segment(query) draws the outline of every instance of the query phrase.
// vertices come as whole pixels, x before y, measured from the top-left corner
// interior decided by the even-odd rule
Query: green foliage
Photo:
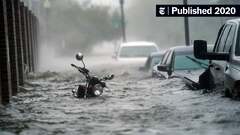
[[[84,3],[85,8],[78,3],[74,1],[64,0],[52,0],[50,9],[46,10],[46,21],[48,29],[47,31],[51,41],[54,42],[53,40],[61,43],[64,42],[66,46],[60,52],[68,53],[72,54],[72,52],[77,50],[86,51],[90,51],[94,45],[103,41],[109,41],[116,40],[120,38],[120,31],[119,27],[116,27],[112,24],[113,14],[115,17],[118,12],[111,13],[109,7],[101,6],[95,6]]]

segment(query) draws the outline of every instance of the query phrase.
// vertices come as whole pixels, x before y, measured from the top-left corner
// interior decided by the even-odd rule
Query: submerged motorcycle
[[[83,55],[80,53],[79,52],[76,56],[76,58],[77,60],[82,62],[83,66],[84,67],[80,67],[73,64],[70,65],[75,68],[79,71],[79,72],[85,76],[86,80],[86,84],[85,85],[81,85],[81,83],[76,90],[75,88],[72,92],[74,96],[78,98],[82,98],[97,97],[102,95],[104,88],[106,88],[107,87],[105,81],[110,80],[112,80],[114,77],[114,75],[110,75],[99,78],[95,76],[90,75],[89,71],[90,70],[86,69],[85,64],[83,60]]]

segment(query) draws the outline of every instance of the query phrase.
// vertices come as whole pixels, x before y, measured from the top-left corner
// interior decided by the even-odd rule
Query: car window
[[[228,26],[227,24],[223,31],[221,35],[221,38],[219,39],[218,46],[216,50],[216,52],[223,52],[224,47],[226,43],[227,38],[231,28],[231,25],[228,24]]]
[[[167,59],[169,54],[171,51],[167,51],[167,53],[166,51],[162,59],[161,64],[166,64]]]
[[[157,52],[157,48],[154,46],[125,46],[127,47],[122,47],[121,51],[120,52],[120,57],[148,57],[151,53],[156,52]]]
[[[169,54],[168,58],[167,59],[166,64],[170,65],[172,62],[172,58],[174,54],[174,51],[171,51]]]
[[[151,63],[151,67],[152,67],[158,64],[159,63],[160,63],[162,57],[160,56],[155,56],[157,57],[152,57]]]
[[[176,55],[175,58],[174,66],[174,70],[190,70],[199,69],[203,69],[203,67],[197,63],[188,58],[187,57],[187,56],[200,62],[206,64],[208,64],[208,60],[203,60],[197,59],[192,55]]]
[[[217,48],[218,48],[219,40],[222,34],[223,29],[224,31],[225,25],[222,25],[219,31],[218,32],[217,39],[214,45],[213,52],[216,52]]]
[[[238,34],[236,46],[235,50],[235,54],[236,56],[240,56],[240,37],[239,36],[240,32],[240,28],[238,28]]]
[[[227,38],[226,43],[224,47],[223,52],[230,52],[230,49],[233,44],[235,34],[236,26],[235,24],[232,24],[232,26],[230,30]]]

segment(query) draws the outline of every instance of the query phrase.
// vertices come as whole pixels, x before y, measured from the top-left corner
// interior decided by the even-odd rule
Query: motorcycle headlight
[[[96,84],[93,89],[94,91],[94,95],[96,96],[100,96],[103,92],[103,86],[99,84]]]

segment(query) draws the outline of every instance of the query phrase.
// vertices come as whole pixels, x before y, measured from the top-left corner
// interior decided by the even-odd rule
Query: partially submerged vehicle
[[[218,33],[217,39],[215,44],[213,52],[208,52],[207,49],[207,42],[203,40],[198,40],[194,41],[194,53],[195,57],[200,58],[198,59],[210,60],[208,68],[207,77],[201,80],[204,84],[202,85],[208,88],[215,88],[215,86],[222,86],[224,89],[225,95],[231,97],[235,98],[239,98],[240,96],[240,27],[239,29],[240,23],[240,19],[233,19],[235,20],[230,20],[225,23],[220,29]]]
[[[166,51],[162,59],[161,63],[157,64],[159,65],[154,66],[153,70],[157,76],[158,76],[165,79],[170,78],[174,78],[174,77],[183,79],[186,83],[189,86],[194,89],[198,89],[199,88],[198,83],[198,78],[201,73],[203,73],[208,66],[208,60],[204,60],[196,59],[193,54],[193,46],[179,46],[171,48],[170,49]],[[210,50],[213,47],[209,47]]]
[[[112,80],[114,78],[114,74],[102,77],[101,78],[96,76],[91,75],[89,70],[87,69],[83,60],[83,54],[81,53],[77,53],[76,58],[77,60],[82,62],[83,66],[83,67],[75,65],[76,64],[71,64],[71,66],[77,69],[81,74],[85,76],[86,80],[85,84],[79,84],[77,88],[72,90],[73,96],[79,98],[84,98],[97,97],[101,96],[104,90],[107,86],[106,85],[106,81],[108,80]]]
[[[142,42],[129,42],[121,44],[121,45],[118,52],[116,57],[117,61],[122,62],[127,62],[131,64],[132,63],[144,63],[149,55],[154,52],[158,52],[159,50],[158,46],[155,43],[151,42],[146,42],[140,41]]]

